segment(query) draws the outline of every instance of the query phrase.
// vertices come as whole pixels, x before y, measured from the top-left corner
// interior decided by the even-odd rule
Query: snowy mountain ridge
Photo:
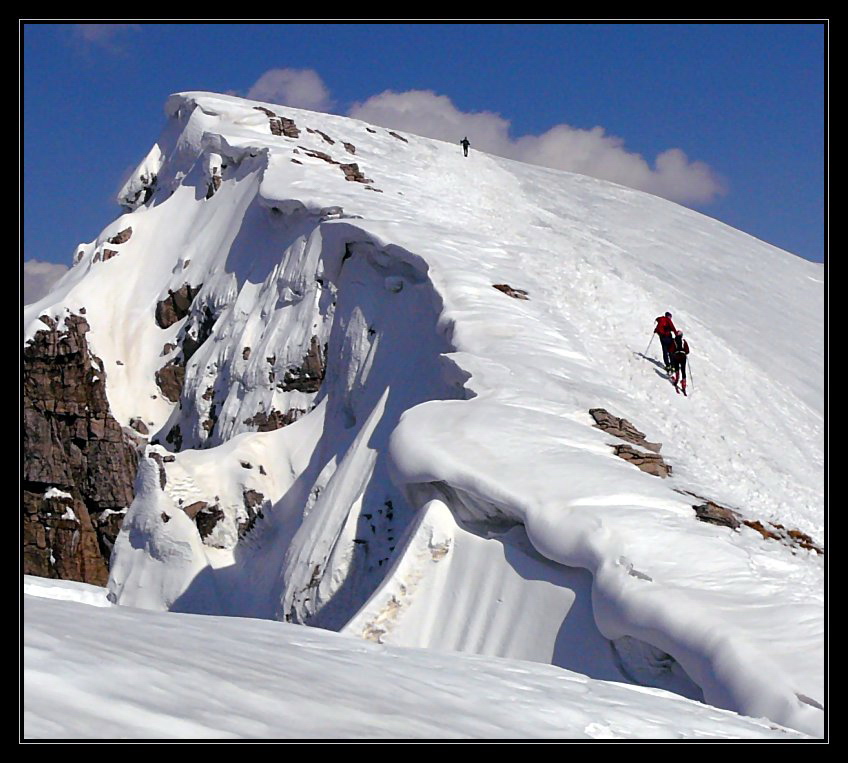
[[[119,194],[126,213],[78,250],[75,265],[49,295],[25,310],[25,340],[84,307],[90,350],[102,362],[109,407],[117,421],[150,441],[139,462],[136,492],[111,556],[109,594],[119,605],[276,619],[324,627],[387,644],[454,650],[552,663],[599,680],[647,684],[816,735],[823,734],[823,559],[814,552],[785,546],[744,525],[735,529],[698,522],[692,506],[708,499],[732,507],[748,518],[799,529],[823,541],[823,450],[822,273],[818,267],[670,202],[605,182],[492,157],[348,119],[206,93],[172,95],[162,136]],[[666,480],[645,473],[614,455],[616,439],[596,428],[588,411],[600,406],[644,429],[674,471]],[[655,316],[670,308],[692,347],[691,396],[678,396],[656,365],[657,341],[646,351]]]

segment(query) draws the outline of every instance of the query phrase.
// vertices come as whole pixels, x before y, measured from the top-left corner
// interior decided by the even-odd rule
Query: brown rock
[[[104,262],[110,259],[115,256],[119,253],[117,250],[105,249],[103,251],[103,260]]]
[[[138,457],[134,443],[112,416],[106,396],[101,360],[92,355],[85,337],[89,327],[84,316],[68,315],[60,332],[58,324],[45,315],[42,320],[48,328],[38,332],[24,348],[23,391],[23,453],[24,573],[70,579],[102,585],[105,581],[111,544],[95,520],[103,511],[118,512],[131,504]],[[52,485],[60,488],[72,498],[49,499],[44,496]],[[74,520],[62,518],[68,510],[73,510]]]
[[[648,452],[648,453],[638,451],[629,445],[611,445],[617,456],[631,463],[647,473],[664,478],[670,476],[672,472],[672,467],[664,462],[663,458],[657,454]]]
[[[338,165],[339,163],[330,156],[330,155],[320,151],[308,149],[303,147],[301,147],[305,154],[313,158],[317,158],[331,164]]]
[[[132,234],[132,227],[128,227],[111,238],[107,239],[107,242],[114,245],[119,245],[124,243],[129,240]]]
[[[195,523],[199,532],[201,539],[205,540],[212,532],[217,525],[224,517],[224,513],[217,504],[205,507],[199,510],[195,517]]]
[[[529,299],[528,292],[522,289],[517,289],[512,287],[507,284],[493,284],[494,288],[511,297],[516,299],[527,300]]]
[[[354,145],[350,143],[346,142],[343,142],[343,147],[344,145],[345,150],[352,154],[356,154],[356,149]]]
[[[189,518],[194,520],[199,512],[207,508],[209,504],[204,501],[198,501],[192,503],[187,506],[183,507],[183,511]]]
[[[250,489],[243,491],[243,502],[248,515],[247,521],[240,521],[238,530],[240,538],[252,529],[257,521],[264,517],[261,508],[264,502],[264,495],[254,490]]]
[[[709,500],[707,503],[693,507],[696,513],[697,518],[701,521],[716,525],[729,527],[733,529],[737,529],[742,524],[740,514],[732,510],[714,503]]]
[[[165,329],[187,316],[193,300],[202,286],[193,287],[189,284],[185,284],[176,291],[169,290],[169,296],[157,304],[155,314],[156,323],[161,328]]]
[[[272,117],[269,121],[270,130],[273,135],[293,138],[299,137],[300,133],[293,120],[283,117]]]
[[[346,180],[354,182],[367,183],[372,183],[373,180],[366,178],[364,174],[359,169],[358,164],[354,163],[348,164],[339,164],[340,168],[343,172]]]
[[[743,524],[758,532],[766,539],[780,540],[780,536],[769,530],[758,520],[743,520]]]
[[[253,426],[257,426],[257,431],[262,432],[274,431],[292,423],[307,412],[302,409],[291,409],[284,414],[276,409],[272,409],[271,413],[258,412],[252,418],[244,420],[244,423]]]
[[[307,132],[320,135],[326,142],[332,145],[335,144],[335,140],[331,138],[325,133],[319,130],[307,128]]]
[[[394,137],[408,144],[408,140],[402,136],[395,132],[389,130],[389,134]]]
[[[325,360],[327,351],[326,345],[322,348],[317,336],[312,336],[310,344],[310,348],[305,357],[301,366],[288,369],[285,373],[283,382],[278,385],[283,391],[317,392],[321,385],[325,376],[326,364]]]
[[[149,430],[147,426],[142,419],[138,418],[134,418],[130,420],[130,427],[136,431],[143,435],[149,435]]]
[[[162,368],[156,372],[156,382],[165,398],[172,402],[178,402],[181,395],[185,379],[185,368],[176,360],[172,360]]]
[[[626,419],[615,417],[603,408],[593,408],[588,411],[595,421],[597,427],[610,434],[658,453],[662,447],[662,443],[653,443],[646,441],[645,435]]]

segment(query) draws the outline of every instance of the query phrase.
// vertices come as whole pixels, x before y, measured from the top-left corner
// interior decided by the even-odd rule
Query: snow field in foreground
[[[24,736],[29,739],[388,739],[755,739],[786,740],[807,738],[763,720],[749,719],[661,691],[592,680],[575,673],[535,663],[428,650],[387,647],[326,631],[268,621],[151,612],[129,608],[85,606],[94,591],[60,583],[48,586],[26,577],[24,648]],[[63,588],[68,600],[44,598]]]

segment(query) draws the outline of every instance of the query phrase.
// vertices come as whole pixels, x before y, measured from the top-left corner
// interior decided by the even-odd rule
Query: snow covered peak
[[[728,505],[762,527],[799,528],[821,543],[823,532],[823,269],[667,200],[584,176],[525,165],[472,150],[339,117],[208,93],[172,95],[163,134],[118,195],[125,214],[80,248],[76,263],[51,294],[25,311],[26,338],[45,326],[39,319],[87,310],[92,350],[104,362],[109,403],[119,423],[144,422],[160,481],[142,478],[113,555],[110,591],[120,604],[274,618],[326,627],[386,643],[443,648],[550,662],[608,680],[642,682],[813,733],[821,731],[823,562],[815,553],[788,547],[743,524],[737,530],[698,522],[693,506],[708,500]],[[601,407],[640,426],[674,470],[666,480],[615,457],[620,440],[597,429],[588,411]],[[688,398],[676,393],[662,369],[654,319],[669,310],[690,344]]]

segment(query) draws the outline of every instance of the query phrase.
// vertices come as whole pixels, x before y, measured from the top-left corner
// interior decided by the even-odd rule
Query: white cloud
[[[330,94],[319,75],[312,69],[271,69],[260,76],[247,93],[247,98],[315,111],[328,111],[332,106]]]
[[[23,265],[24,305],[32,304],[48,294],[52,287],[69,268],[64,265],[32,260],[26,260]]]
[[[101,23],[99,24],[78,24],[74,25],[75,36],[85,44],[99,47],[114,53],[122,53],[123,49],[116,41],[127,32],[140,30],[140,24],[117,24]]]
[[[493,112],[461,112],[448,97],[429,91],[416,90],[399,93],[387,91],[354,105],[350,112],[353,117],[394,129],[400,129],[427,137],[454,142],[467,135],[473,148],[532,164],[575,172],[615,182],[683,203],[707,203],[726,191],[724,183],[704,162],[691,162],[679,148],[668,149],[657,156],[653,168],[641,155],[625,150],[623,139],[607,134],[601,126],[587,130],[559,124],[540,135],[529,135],[514,139],[509,136],[510,122]]]

